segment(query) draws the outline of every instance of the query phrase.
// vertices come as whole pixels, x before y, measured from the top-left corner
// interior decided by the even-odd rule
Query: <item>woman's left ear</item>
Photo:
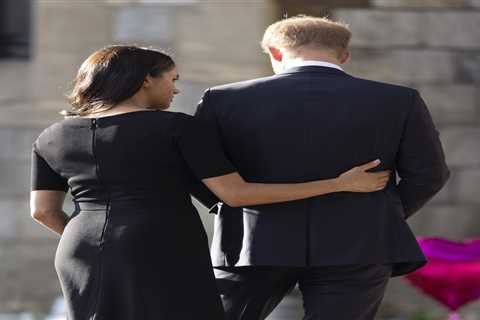
[[[150,87],[152,83],[151,82],[151,78],[148,74],[144,80],[142,87],[144,88],[148,88]]]

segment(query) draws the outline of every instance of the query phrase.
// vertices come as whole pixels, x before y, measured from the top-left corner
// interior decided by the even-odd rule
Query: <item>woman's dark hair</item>
[[[133,46],[110,46],[99,50],[90,55],[83,63],[79,69],[76,77],[74,81],[74,86],[72,92],[67,97],[72,107],[71,110],[62,112],[65,116],[86,115],[95,112],[109,110],[119,103],[131,97],[141,88],[145,78],[149,75],[153,77],[160,76],[165,72],[170,71],[175,65],[173,59],[167,54],[161,51]]]

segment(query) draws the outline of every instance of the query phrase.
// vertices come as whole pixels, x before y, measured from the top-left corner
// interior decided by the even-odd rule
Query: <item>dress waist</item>
[[[88,211],[105,210],[107,209],[109,205],[107,201],[84,202],[82,202],[74,201],[75,209],[75,211],[88,210]]]
[[[73,201],[76,212],[85,211],[103,211],[111,209],[133,209],[137,211],[144,209],[145,210],[159,209],[164,210],[172,209],[173,210],[178,210],[184,208],[190,208],[192,205],[190,197],[183,198],[172,198],[168,199],[157,197],[153,197],[134,199],[128,199],[122,198],[118,199],[102,200],[99,199],[86,201],[78,200]]]

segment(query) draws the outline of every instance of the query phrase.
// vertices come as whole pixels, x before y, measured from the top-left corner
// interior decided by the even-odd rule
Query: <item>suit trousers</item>
[[[384,295],[386,287],[392,271],[391,265],[357,265],[306,267],[297,268],[289,267],[249,266],[243,267],[215,267],[215,274],[226,315],[226,320],[264,320],[288,293],[298,284],[303,298],[304,320],[373,320]]]

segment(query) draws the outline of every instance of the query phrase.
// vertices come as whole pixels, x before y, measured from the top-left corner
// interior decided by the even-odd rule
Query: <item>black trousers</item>
[[[350,265],[346,266],[334,266],[299,268],[252,266],[244,267],[221,267],[214,270],[226,315],[226,320],[264,320],[288,293],[298,284],[303,297],[304,320],[373,320],[383,297],[392,269],[390,265]]]

